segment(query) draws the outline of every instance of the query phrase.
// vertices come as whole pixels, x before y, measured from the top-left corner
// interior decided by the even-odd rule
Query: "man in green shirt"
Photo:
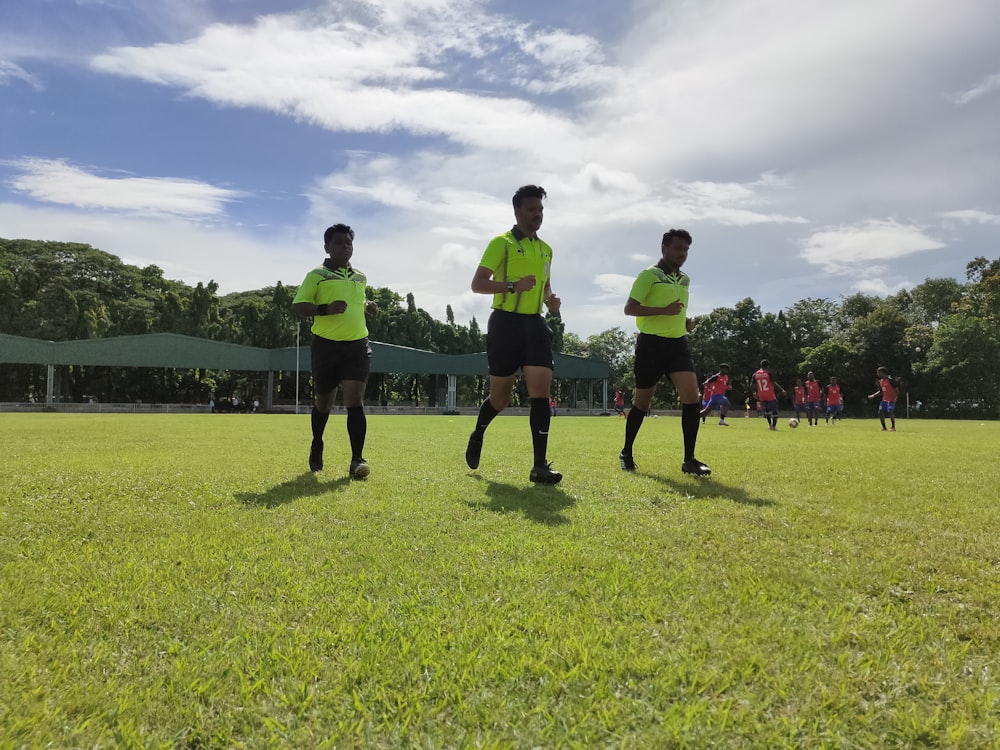
[[[711,474],[710,468],[695,458],[695,448],[700,421],[700,393],[692,356],[687,343],[687,335],[695,326],[694,320],[686,317],[690,280],[680,269],[687,258],[692,239],[686,230],[671,229],[662,236],[661,259],[657,264],[640,272],[634,283],[624,309],[624,314],[636,317],[639,332],[636,343],[634,367],[636,391],[633,397],[633,408],[629,413],[626,421],[624,446],[620,455],[621,470],[636,471],[632,453],[633,443],[648,411],[659,379],[665,374],[669,375],[682,405],[681,419],[684,447],[684,458],[681,468],[682,472],[702,476]]]
[[[352,453],[349,470],[351,478],[366,479],[371,469],[362,455],[367,431],[364,407],[364,394],[370,369],[371,349],[365,315],[379,310],[376,303],[366,299],[365,291],[367,283],[365,275],[352,267],[354,231],[348,225],[336,224],[324,231],[324,248],[329,257],[319,266],[307,274],[292,303],[292,313],[299,317],[313,317],[311,354],[315,402],[311,416],[312,440],[308,465],[313,472],[323,470],[323,437],[338,385],[342,387],[344,404],[347,414],[347,430]]]
[[[543,304],[553,313],[559,313],[560,299],[551,291],[550,280],[552,249],[536,235],[542,223],[545,189],[534,185],[524,185],[516,191],[512,200],[516,222],[510,231],[494,238],[487,247],[471,281],[472,292],[493,295],[492,311],[487,328],[487,351],[489,368],[490,394],[481,406],[476,426],[468,441],[465,461],[471,469],[478,469],[485,431],[490,423],[509,403],[518,369],[522,370],[530,400],[529,422],[533,449],[533,466],[529,475],[530,481],[541,484],[557,484],[563,476],[546,461],[548,435],[551,417],[549,402],[553,372],[552,337],[542,313]]]

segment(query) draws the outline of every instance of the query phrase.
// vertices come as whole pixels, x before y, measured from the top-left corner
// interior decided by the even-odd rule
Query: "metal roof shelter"
[[[53,367],[63,365],[75,365],[233,370],[265,372],[288,371],[306,371],[311,369],[311,354],[308,346],[266,349],[170,333],[53,342],[0,333],[0,364],[24,364],[47,365],[49,372],[46,403],[52,404]],[[371,371],[375,373],[412,373],[448,375],[448,408],[453,411],[457,376],[486,375],[488,371],[486,353],[451,355],[372,341],[373,354]],[[571,355],[555,354],[555,364],[558,377],[588,380],[603,380],[606,401],[609,368],[604,362]]]

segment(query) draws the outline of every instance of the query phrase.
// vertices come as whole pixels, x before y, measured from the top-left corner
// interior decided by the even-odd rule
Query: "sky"
[[[635,329],[622,310],[636,273],[657,261],[663,231],[685,227],[695,238],[684,270],[692,277],[690,313],[696,316],[750,297],[765,311],[777,312],[804,298],[838,299],[856,292],[887,295],[937,277],[965,278],[965,265],[976,256],[1000,256],[1000,4],[991,0],[617,0],[157,0],[4,0],[0,5],[0,237],[82,242],[192,285],[215,280],[221,294],[299,282],[323,258],[322,233],[333,222],[356,229],[354,264],[376,286],[415,296],[417,305],[442,320],[449,304],[459,323],[487,319],[491,297],[471,293],[470,281],[489,240],[513,225],[511,196],[520,184],[540,184],[548,193],[540,236],[553,247],[552,288],[560,297],[566,330],[585,337],[615,326]]]

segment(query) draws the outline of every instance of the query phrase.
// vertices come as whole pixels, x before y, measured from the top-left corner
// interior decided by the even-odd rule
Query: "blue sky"
[[[0,237],[87,242],[137,265],[155,264],[189,284],[215,279],[223,293],[299,281],[322,257],[322,230],[343,221],[357,230],[355,262],[373,284],[416,295],[417,304],[442,320],[449,303],[461,323],[488,315],[489,298],[469,292],[469,283],[487,241],[513,223],[509,197],[520,184],[539,183],[550,192],[541,234],[554,248],[553,289],[562,297],[566,329],[584,336],[618,325],[633,328],[621,310],[635,274],[658,258],[660,234],[669,227],[686,227],[695,238],[685,270],[692,276],[691,312],[697,315],[748,297],[773,312],[806,297],[837,298],[858,291],[885,295],[935,276],[964,277],[965,264],[978,254],[996,259],[1000,245],[1000,5],[984,0],[775,0],[484,2],[473,0],[159,0],[7,0],[0,5]]]

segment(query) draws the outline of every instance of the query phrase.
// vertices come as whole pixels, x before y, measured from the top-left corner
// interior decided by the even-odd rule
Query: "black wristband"
[[[315,315],[328,315],[328,304],[320,304],[316,306],[316,310]]]

